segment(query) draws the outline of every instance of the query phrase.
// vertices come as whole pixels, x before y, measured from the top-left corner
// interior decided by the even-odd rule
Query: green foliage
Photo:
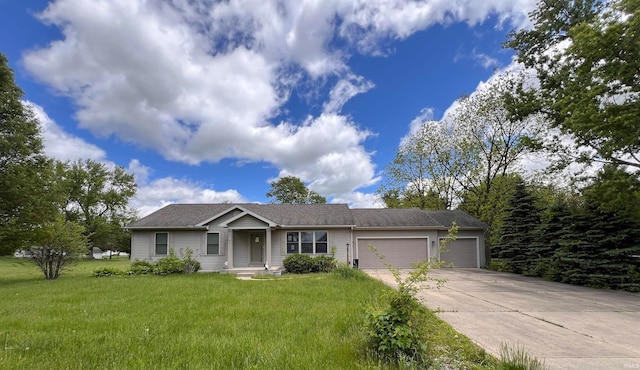
[[[336,275],[342,278],[346,279],[361,280],[366,280],[370,278],[366,273],[361,270],[350,267],[347,263],[337,263],[336,266],[332,272]]]
[[[544,362],[528,354],[523,347],[519,346],[514,349],[505,344],[502,344],[500,352],[500,363],[497,369],[500,370],[547,370],[548,368]]]
[[[193,273],[199,271],[201,267],[201,263],[193,258],[193,250],[189,248],[183,251],[181,249],[181,252],[182,260],[184,264],[184,272],[188,274]]]
[[[366,311],[365,329],[369,342],[369,346],[379,357],[385,361],[397,364],[407,364],[413,367],[426,367],[429,363],[427,343],[429,339],[425,330],[426,326],[421,313],[424,308],[415,296],[419,290],[430,288],[429,281],[435,282],[437,287],[444,285],[444,280],[431,278],[428,274],[432,267],[442,267],[442,262],[422,261],[413,264],[413,270],[409,271],[405,277],[402,276],[400,270],[384,262],[387,267],[394,277],[397,285],[397,289],[387,291],[383,297],[386,303],[383,307],[367,306]],[[450,230],[448,238],[441,241],[439,248],[444,250],[449,240],[455,240],[458,227],[454,224]],[[384,261],[384,257],[380,255],[374,246],[368,246],[380,259]]]
[[[53,280],[58,278],[61,272],[73,259],[86,250],[86,240],[83,234],[83,228],[75,223],[66,221],[59,217],[53,221],[39,225],[32,231],[39,246],[31,247],[29,250],[32,260],[40,269],[47,280]]]
[[[169,253],[167,257],[162,258],[155,262],[154,266],[153,273],[157,275],[162,275],[179,274],[185,272],[185,261],[178,257],[175,253],[174,248],[169,248]]]
[[[307,254],[289,254],[283,261],[284,270],[289,273],[300,274],[313,273],[317,272],[326,273],[332,272],[336,266],[336,261],[334,255],[320,255],[312,257]]]
[[[152,274],[154,269],[154,264],[148,261],[135,259],[132,263],[128,271],[128,274],[133,275],[143,275]]]
[[[312,272],[313,268],[313,258],[306,254],[291,254],[283,259],[283,265],[285,269],[288,273],[303,274]]]
[[[97,269],[93,271],[92,276],[95,277],[103,277],[118,276],[123,274],[124,272],[121,270],[114,267],[103,267]]]
[[[504,220],[500,232],[500,238],[499,242],[492,246],[492,257],[496,257],[502,260],[502,263],[509,264],[508,268],[511,272],[520,273],[528,271],[530,267],[531,261],[535,259],[536,255],[531,252],[530,248],[535,239],[535,230],[540,224],[540,218],[538,209],[536,207],[536,200],[526,184],[523,180],[519,180],[516,185],[515,191],[509,202],[507,210],[507,216]]]
[[[130,241],[128,232],[123,230],[123,226],[133,220],[134,216],[128,206],[130,198],[135,194],[137,185],[133,176],[120,166],[110,169],[104,164],[90,160],[84,161],[80,160],[75,162],[56,163],[56,171],[60,186],[64,195],[60,208],[64,213],[67,220],[79,223],[85,227],[85,234],[88,238],[90,247],[98,247],[104,250],[126,250]]]
[[[43,222],[49,222],[54,219],[57,210],[52,204],[56,192],[51,192],[51,162],[43,153],[43,146],[39,123],[31,107],[22,103],[23,91],[15,84],[13,72],[9,66],[7,58],[0,52],[0,221],[0,255],[12,254],[14,250],[22,248],[26,249],[33,245],[32,234],[33,226]]]
[[[288,176],[280,178],[279,180],[271,182],[270,189],[266,194],[267,198],[272,198],[271,203],[287,204],[322,204],[326,203],[326,199],[316,192],[307,188],[303,182],[298,178],[294,176]]]
[[[330,255],[317,255],[312,260],[312,272],[316,272],[327,273],[331,272],[335,269],[336,261],[334,257]]]
[[[586,150],[576,156],[575,151],[569,154],[575,159],[604,161],[640,167],[636,154],[640,149],[640,96],[640,45],[638,41],[640,25],[640,15],[638,0],[588,0],[582,1],[562,0],[558,1],[540,1],[536,10],[531,15],[533,28],[511,33],[506,45],[517,52],[518,61],[536,71],[540,86],[538,90],[522,95],[512,109],[521,116],[531,113],[542,113],[550,120],[551,125],[576,138],[577,145],[595,150],[596,156]]]

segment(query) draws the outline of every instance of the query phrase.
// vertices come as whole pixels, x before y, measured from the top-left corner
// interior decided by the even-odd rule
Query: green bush
[[[334,270],[336,262],[335,258],[330,255],[318,255],[312,259],[312,272],[319,272],[328,273]]]
[[[153,273],[154,267],[154,266],[151,262],[147,261],[143,261],[136,259],[131,264],[131,265],[130,269],[126,272],[130,275],[144,275]]]
[[[184,272],[189,274],[190,273],[194,273],[198,271],[201,267],[201,266],[200,262],[192,258],[193,254],[193,250],[189,248],[187,248],[183,253],[181,249],[181,255],[183,256],[184,268]]]
[[[418,312],[421,308],[419,302],[409,293],[394,290],[388,294],[389,307],[378,309],[370,306],[366,312],[366,330],[371,346],[384,360],[394,363],[408,362],[422,364],[427,361],[426,334],[424,330],[425,325],[421,324]]]
[[[169,256],[159,259],[154,265],[153,273],[157,275],[163,275],[176,274],[183,273],[185,269],[185,262],[181,258],[177,257],[173,248],[169,248]]]
[[[105,267],[94,270],[92,276],[95,277],[102,277],[115,276],[122,275],[124,272],[116,268],[110,267]]]
[[[288,273],[303,274],[312,272],[313,266],[313,258],[306,254],[291,254],[284,259],[283,262],[285,269]]]

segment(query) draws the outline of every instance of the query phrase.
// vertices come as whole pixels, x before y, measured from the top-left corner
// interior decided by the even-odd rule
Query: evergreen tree
[[[541,219],[541,223],[534,233],[533,241],[529,249],[530,256],[528,269],[523,273],[527,275],[541,277],[551,280],[557,280],[559,272],[558,267],[554,259],[555,253],[560,247],[560,240],[564,234],[565,222],[570,214],[569,205],[565,199],[558,199],[556,202],[542,212]]]
[[[530,249],[535,237],[535,231],[540,223],[540,219],[539,212],[536,206],[536,201],[534,197],[523,180],[519,179],[516,185],[515,191],[510,200],[507,210],[508,215],[505,219],[500,230],[500,235],[499,242],[493,246],[492,252],[493,256],[502,259],[507,269],[516,273],[522,273],[528,271],[535,255]]]

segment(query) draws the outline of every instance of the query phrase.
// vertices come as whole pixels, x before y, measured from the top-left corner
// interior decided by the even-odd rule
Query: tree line
[[[0,53],[0,255],[8,255],[17,250],[22,250],[30,254],[47,279],[55,279],[70,257],[79,254],[91,255],[92,247],[123,251],[130,250],[130,236],[122,227],[135,218],[135,212],[129,206],[129,201],[136,191],[134,177],[119,166],[110,166],[91,160],[84,160],[61,162],[44,155],[40,124],[32,108],[22,100],[23,92],[16,84],[7,57]]]
[[[385,180],[377,192],[388,207],[417,207],[425,209],[462,209],[489,225],[486,235],[487,256],[497,259],[492,266],[512,271],[567,282],[620,289],[637,290],[640,285],[640,188],[637,183],[640,172],[640,62],[640,0],[558,0],[539,2],[536,10],[530,14],[533,28],[511,32],[504,46],[514,50],[522,69],[498,75],[471,95],[461,97],[440,121],[425,118],[403,141],[394,159],[385,168]],[[588,169],[570,178],[566,170],[577,166]],[[544,166],[544,171],[530,172],[532,165]]]

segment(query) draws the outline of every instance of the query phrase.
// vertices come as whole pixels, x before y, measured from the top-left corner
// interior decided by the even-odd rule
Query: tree
[[[298,178],[294,176],[285,176],[276,181],[271,182],[270,189],[266,194],[267,197],[272,198],[270,203],[287,204],[322,204],[326,203],[326,199],[318,193],[307,188],[303,182]]]
[[[416,208],[435,210],[451,208],[456,198],[455,187],[455,181],[452,177],[451,166],[446,166],[451,162],[450,151],[440,147],[447,139],[446,127],[438,122],[428,121],[423,124],[402,143],[393,161],[385,166],[385,182],[378,190],[378,194],[389,208]]]
[[[44,223],[35,227],[32,232],[39,246],[30,248],[31,257],[34,262],[41,270],[47,280],[53,280],[58,278],[61,272],[78,254],[86,252],[86,239],[83,233],[83,227],[74,222],[65,221],[63,217],[59,216],[53,221]]]
[[[595,160],[622,165],[640,167],[640,158],[637,154],[640,150],[640,74],[640,42],[640,0],[555,0],[538,2],[538,9],[531,14],[534,29],[512,32],[505,45],[515,50],[519,61],[536,72],[540,85],[539,89],[520,94],[511,107],[511,112],[521,117],[534,113],[543,113],[552,126],[575,138],[577,145],[588,148],[573,158],[589,162]]]
[[[56,211],[50,197],[54,193],[50,191],[52,176],[50,160],[42,154],[43,146],[39,128],[39,123],[32,110],[21,101],[23,94],[22,90],[15,84],[12,70],[8,66],[8,59],[0,53],[0,254],[10,254],[16,249],[31,246],[32,226],[53,218]]]
[[[84,161],[79,160],[75,162],[57,163],[56,170],[64,197],[60,207],[67,221],[75,222],[84,227],[84,234],[87,238],[89,247],[98,247],[102,249],[121,250],[123,241],[127,241],[127,232],[123,230],[123,226],[134,219],[133,211],[128,207],[130,198],[134,196],[137,188],[133,175],[126,172],[123,167],[117,166],[111,169],[104,164],[89,160]]]
[[[536,201],[531,191],[521,178],[516,185],[514,194],[510,199],[506,217],[499,232],[500,236],[499,242],[494,245],[492,249],[492,258],[495,257],[502,259],[508,270],[517,273],[526,273],[529,269],[531,262],[535,257],[531,250],[531,246],[535,239],[535,230],[540,226],[540,220],[539,211],[536,206]]]

